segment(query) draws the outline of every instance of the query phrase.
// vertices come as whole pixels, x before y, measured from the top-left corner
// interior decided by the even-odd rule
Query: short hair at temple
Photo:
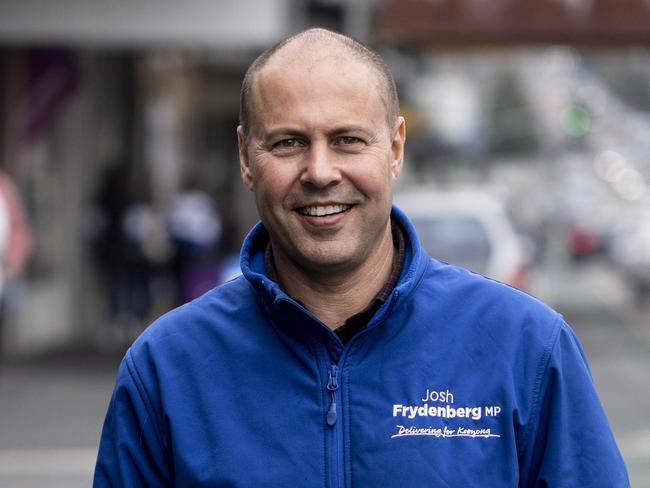
[[[396,86],[392,74],[380,54],[369,48],[362,43],[352,38],[339,33],[322,28],[311,28],[283,40],[265,51],[251,64],[244,77],[240,95],[240,105],[239,122],[246,137],[249,135],[251,110],[250,103],[250,95],[256,76],[278,52],[291,43],[298,41],[315,44],[319,42],[331,42],[351,55],[355,59],[368,65],[376,74],[379,84],[380,96],[385,107],[388,126],[392,127],[399,115],[399,101]]]

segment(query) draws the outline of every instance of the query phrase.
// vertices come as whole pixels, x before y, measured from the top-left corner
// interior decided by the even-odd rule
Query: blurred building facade
[[[374,25],[375,40],[389,45],[404,44],[433,47],[448,45],[486,44],[491,43],[505,44],[544,43],[578,45],[576,44],[624,45],[634,43],[648,43],[650,39],[650,10],[646,0],[436,0],[385,0],[378,5]]]
[[[36,250],[23,286],[17,286],[10,300],[5,345],[16,355],[67,343],[89,341],[100,336],[107,320],[106,292],[96,260],[97,239],[106,223],[99,204],[108,173],[124,164],[129,170],[123,184],[130,185],[131,197],[148,205],[154,218],[147,220],[146,253],[153,267],[169,258],[169,244],[161,235],[166,207],[189,181],[212,196],[222,219],[219,252],[225,256],[237,253],[242,237],[256,219],[253,201],[240,183],[235,135],[241,79],[248,65],[260,51],[282,37],[314,24],[348,33],[381,49],[396,75],[409,125],[409,149],[406,181],[433,178],[443,181],[466,169],[481,180],[498,169],[495,161],[515,162],[554,177],[554,163],[572,168],[577,154],[593,159],[616,144],[590,143],[603,116],[597,103],[604,87],[584,80],[572,88],[562,81],[582,71],[578,57],[593,67],[603,59],[589,50],[604,48],[606,57],[616,58],[621,51],[606,51],[613,46],[623,47],[630,62],[647,59],[643,48],[650,40],[650,4],[644,0],[497,0],[350,0],[229,0],[225,1],[121,0],[109,3],[62,0],[43,4],[35,0],[6,0],[0,4],[0,163],[18,182],[32,223]],[[174,303],[157,281],[149,314],[152,318]],[[571,49],[555,49],[557,42],[586,49],[586,58]],[[640,88],[634,103],[643,104],[649,98]],[[530,182],[518,187],[521,195],[531,196]],[[650,79],[650,72],[633,72],[640,80]],[[506,184],[519,176],[499,173]],[[547,69],[546,85],[538,72]]]
[[[135,186],[136,199],[148,201],[156,221],[147,240],[147,252],[154,262],[169,256],[168,243],[155,232],[164,228],[165,208],[189,181],[212,196],[223,220],[219,251],[224,254],[237,253],[243,235],[255,220],[254,206],[240,185],[235,133],[238,118],[239,88],[245,69],[259,52],[286,35],[316,23],[368,38],[370,2],[272,0],[265,2],[246,0],[216,2],[197,0],[184,2],[147,0],[106,3],[69,0],[53,3],[9,0],[0,4],[0,163],[18,182],[34,230],[35,252],[27,274],[9,298],[5,346],[8,354],[21,354],[95,338],[107,322],[107,295],[96,260],[97,238],[106,223],[98,200],[108,174],[122,164],[130,168],[122,186]],[[152,317],[174,303],[163,289],[154,290]]]

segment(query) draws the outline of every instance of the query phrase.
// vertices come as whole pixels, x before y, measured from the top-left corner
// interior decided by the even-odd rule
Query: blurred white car
[[[621,224],[613,240],[612,251],[612,259],[622,272],[633,288],[640,303],[646,303],[650,292],[650,206],[640,208],[635,212],[631,212]]]
[[[524,240],[515,230],[506,212],[503,202],[493,195],[481,189],[447,189],[435,187],[403,189],[394,196],[394,203],[407,214],[416,228],[422,245],[430,255],[437,259],[462,266],[478,273],[525,290],[528,285],[528,274],[530,262],[530,252]]]

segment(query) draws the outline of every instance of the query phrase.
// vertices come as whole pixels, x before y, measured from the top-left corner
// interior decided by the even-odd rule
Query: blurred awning
[[[286,34],[288,18],[288,0],[266,0],[262,2],[255,0],[115,0],[105,1],[83,0],[1,0],[0,5],[0,44],[49,44],[61,44],[71,46],[114,46],[121,47],[162,46],[197,46],[247,49],[265,46]]]
[[[379,2],[374,22],[374,41],[380,44],[421,46],[426,45],[476,43],[520,43],[524,42],[617,44],[650,43],[650,1],[646,0],[384,0]]]

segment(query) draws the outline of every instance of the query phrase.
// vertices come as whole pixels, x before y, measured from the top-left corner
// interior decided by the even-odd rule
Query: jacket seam
[[[319,351],[318,345],[315,339],[305,332],[301,330],[300,332],[309,348],[312,355],[316,361],[316,369],[318,374],[321,409],[321,425],[325,428],[323,413],[326,409],[326,405],[323,401],[322,390],[323,392],[324,384],[326,386],[325,378],[323,377],[321,365],[324,364],[328,364],[328,358],[323,356]],[[322,481],[322,486],[327,487],[328,471],[327,467],[328,465],[328,432],[324,429],[322,437],[323,458]]]
[[[524,432],[523,442],[521,447],[518,451],[518,457],[521,457],[527,450],[533,428],[537,423],[540,413],[541,397],[543,380],[546,376],[548,372],[550,360],[559,340],[560,334],[562,327],[562,318],[557,315],[554,325],[558,325],[542,355],[537,371],[533,392],[533,403],[531,409],[531,414],[530,421]]]
[[[330,365],[327,357],[320,352],[319,344],[316,339],[309,334],[302,328],[295,328],[303,338],[312,356],[316,362],[316,369],[318,377],[321,409],[321,425],[325,426],[324,422],[323,413],[326,409],[326,405],[323,401],[322,396],[322,390],[326,387],[327,383],[322,373],[322,364]],[[321,471],[322,479],[322,486],[327,487],[328,471],[328,438],[327,431],[323,431],[322,439],[323,467]],[[273,317],[273,314],[269,314],[272,326],[277,328],[279,326]]]
[[[317,360],[318,367],[317,368],[319,376],[321,391],[326,391],[329,377],[323,376],[321,365],[325,364],[329,373],[329,368],[332,362],[329,356],[329,349],[327,343],[318,343],[314,337],[308,337],[308,342],[312,345],[313,351]],[[332,471],[327,467],[331,465],[332,454],[335,454],[334,463],[338,465],[338,442],[336,442],[328,456],[328,440],[331,433],[326,429],[337,429],[336,425],[331,427],[327,426],[325,419],[321,417],[322,424],[326,430],[323,437],[324,453],[324,458],[325,462],[323,468],[324,486],[328,486],[327,481]],[[327,412],[328,404],[327,402],[321,405],[322,412]],[[343,399],[341,393],[339,393],[341,405],[343,405]],[[342,368],[340,368],[340,379],[342,376]],[[338,480],[335,477],[335,486]],[[334,437],[336,440],[336,432],[334,432]],[[321,403],[323,397],[321,394]],[[344,419],[338,421],[344,421]]]
[[[144,388],[144,384],[138,371],[137,371],[131,350],[129,350],[125,362],[130,376],[136,388],[138,394],[147,411],[147,417],[141,425],[140,430],[139,443],[142,444],[142,438],[144,434],[144,427],[149,420],[150,420],[156,434],[156,438],[161,448],[165,450],[165,444],[161,430],[158,421],[155,410]]]
[[[353,360],[356,352],[360,350],[372,334],[379,330],[381,325],[389,320],[390,316],[394,316],[395,310],[404,303],[394,303],[391,307],[390,314],[388,313],[382,318],[381,322],[377,324],[370,330],[364,333],[362,337],[356,338],[348,355],[347,365],[340,370],[345,369],[344,379],[343,384],[345,391],[344,397],[347,401],[343,405],[345,441],[345,445],[346,477],[350,488],[353,486],[353,464],[351,458],[352,447],[351,443],[350,410],[349,403],[350,405],[351,394],[349,378],[349,370],[359,364],[358,360]],[[418,262],[415,267],[414,278],[413,284],[407,293],[402,296],[402,302],[406,302],[411,295],[415,292],[422,282],[429,269],[431,264],[431,260],[427,254],[419,254],[419,259],[424,259],[425,261],[423,265]],[[419,266],[423,266],[422,271],[418,272]]]
[[[386,316],[370,330],[363,332],[361,337],[353,338],[354,342],[350,347],[345,366],[341,363],[341,371],[343,380],[342,385],[345,392],[341,399],[344,421],[345,455],[345,470],[347,485],[351,488],[353,485],[353,465],[351,457],[352,450],[351,435],[350,405],[351,397],[350,383],[349,378],[350,370],[358,366],[359,362],[355,357],[356,353],[361,350],[364,344],[368,342],[370,336],[378,330],[384,323],[388,321],[388,313]],[[397,304],[392,304],[390,312],[392,313]]]
[[[352,488],[353,484],[352,479],[352,463],[351,454],[352,450],[351,441],[351,431],[350,426],[351,422],[350,417],[350,389],[349,374],[344,376],[345,398],[347,401],[344,407],[344,425],[345,455],[345,465],[347,468],[345,471],[349,487]]]
[[[328,369],[330,362],[327,354],[323,354],[322,348],[327,349],[327,346],[324,345],[302,327],[297,327],[292,324],[289,327],[302,337],[311,355],[314,359],[316,366],[316,371],[320,396],[321,418],[320,417],[321,425],[325,426],[325,419],[323,415],[327,408],[327,404],[323,402],[322,391],[326,389],[327,381],[323,375],[322,368],[324,364]],[[275,313],[273,313],[271,303],[268,303],[266,295],[261,294],[254,295],[255,301],[262,310],[271,328],[278,334],[282,334],[282,330],[286,328],[278,321]],[[329,473],[327,468],[329,464],[328,453],[328,434],[327,430],[323,430],[322,441],[322,465],[321,474],[323,487],[327,488],[327,484]],[[304,318],[302,313],[299,317]]]

